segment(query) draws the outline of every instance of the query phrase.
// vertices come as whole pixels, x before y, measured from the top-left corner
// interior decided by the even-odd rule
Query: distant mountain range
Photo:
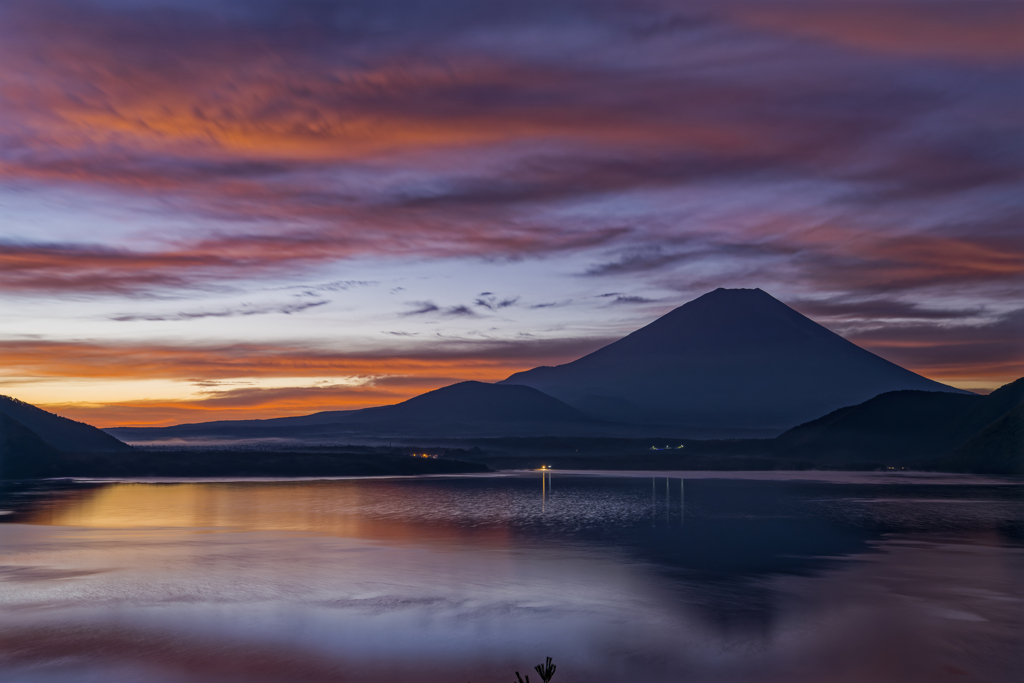
[[[563,402],[528,386],[505,386],[472,381],[467,381],[434,390],[395,405],[348,411],[328,411],[306,416],[258,420],[224,421],[159,428],[117,428],[109,431],[132,442],[179,439],[243,440],[288,439],[310,442],[346,442],[368,437],[449,437],[543,436],[555,434],[610,434],[630,430],[629,426],[611,424],[590,418]]]
[[[386,424],[404,414],[418,420],[431,415],[440,420],[431,452],[447,454],[445,459],[409,458],[409,447],[322,447],[272,445],[281,434],[294,434],[295,425],[313,416],[283,419],[284,427],[250,427],[248,422],[221,424],[219,435],[237,434],[262,440],[265,445],[221,450],[139,450],[97,434],[95,429],[3,397],[0,404],[34,416],[34,424],[66,447],[58,449],[33,430],[6,414],[0,412],[0,479],[64,476],[315,476],[482,472],[485,465],[522,468],[541,455],[544,462],[561,467],[620,469],[760,469],[818,467],[845,469],[918,468],[980,473],[1024,475],[1024,377],[986,396],[914,391],[890,392],[793,428],[773,439],[681,441],[666,449],[663,439],[611,438],[592,431],[581,437],[455,437],[466,425],[440,413],[454,402],[465,406],[467,418],[488,419],[497,411],[506,411],[510,421],[504,426],[491,422],[494,435],[506,432],[510,425],[531,423],[542,433],[552,425],[594,424],[563,404],[525,387],[514,387],[520,403],[506,401],[509,392],[481,383],[461,383],[373,413]],[[209,424],[173,427],[175,438],[210,437]],[[62,430],[71,430],[105,450],[78,450]],[[325,416],[343,421],[362,411],[348,411]],[[410,432],[427,432],[427,426],[411,424]],[[326,428],[322,423],[310,425],[310,429]],[[252,421],[256,423],[275,423],[279,420]]]
[[[520,372],[500,383],[463,382],[426,393],[395,405],[264,420],[223,421],[158,428],[119,428],[102,431],[7,397],[0,397],[0,476],[47,476],[67,472],[146,473],[230,472],[357,473],[430,470],[398,460],[386,466],[369,461],[369,453],[309,451],[312,445],[400,442],[464,447],[489,439],[558,443],[559,438],[603,440],[601,453],[640,447],[646,437],[685,439],[687,448],[671,458],[724,455],[767,459],[753,465],[803,462],[836,467],[930,463],[943,469],[1006,473],[1019,471],[1024,463],[1024,378],[984,397],[957,390],[919,376],[855,346],[759,290],[718,290],[680,307],[630,335],[572,363]],[[117,438],[136,444],[259,443],[270,449],[241,455],[156,456],[133,449]],[[714,467],[713,460],[700,460],[686,466]]]
[[[334,476],[367,476],[464,473],[489,471],[487,465],[457,460],[464,452],[451,449],[434,449],[431,455],[444,457],[411,457],[408,449],[352,447],[338,448],[282,448],[156,450],[136,449],[94,427],[58,416],[10,397],[0,396],[0,479],[31,479],[65,477],[113,477]]]
[[[181,438],[240,439],[274,438],[337,442],[366,437],[409,436],[451,437],[588,435],[629,437],[657,435],[694,438],[769,437],[830,412],[897,389],[970,394],[919,376],[860,348],[791,309],[759,289],[718,289],[678,308],[632,334],[572,363],[520,372],[497,384],[465,382],[427,393],[396,405],[351,411],[330,411],[302,417],[203,423],[161,428],[116,428],[109,432],[131,442]]]
[[[772,435],[845,406],[858,404],[882,393],[898,390],[915,390],[966,393],[918,375],[856,346],[758,289],[718,289],[676,309],[622,339],[570,363],[554,367],[541,367],[512,375],[501,384],[530,386],[561,400],[592,417],[619,422],[669,427],[699,435],[714,430],[725,436]]]

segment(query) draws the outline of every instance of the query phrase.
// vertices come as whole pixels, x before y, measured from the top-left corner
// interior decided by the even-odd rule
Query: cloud
[[[630,249],[613,261],[593,265],[585,271],[584,275],[594,276],[615,275],[650,271],[664,268],[686,260],[696,258],[694,254],[675,252],[668,252],[659,246],[653,246],[640,249]]]
[[[300,290],[304,293],[308,294],[312,294],[324,292],[341,292],[359,288],[376,286],[380,283],[376,281],[358,280],[337,280],[329,282],[309,285],[294,285],[277,288],[283,290]]]
[[[247,419],[305,415],[328,410],[351,410],[398,403],[420,393],[450,385],[460,380],[451,376],[383,378],[359,385],[336,384],[332,385],[263,388],[259,387],[240,387],[204,392],[192,399],[180,400],[146,400],[114,402],[102,406],[74,404],[45,405],[46,409],[58,414],[105,428],[120,426],[160,426],[218,420]]]
[[[411,236],[404,240],[400,231],[368,238],[358,233],[335,229],[266,234],[255,232],[195,240],[163,249],[144,251],[99,245],[0,240],[0,291],[20,293],[65,293],[79,296],[96,295],[135,296],[177,290],[214,288],[226,282],[293,274],[299,266],[321,264],[353,258],[370,251],[387,251],[393,256],[510,258],[530,253],[561,252],[589,248],[609,241],[622,232],[613,228],[588,232],[548,230],[542,226],[514,226],[507,231],[491,230],[477,239],[467,236],[460,243],[455,235]]]
[[[205,389],[220,389],[226,386],[252,386],[254,383],[250,381],[237,381],[215,380],[204,380],[192,379],[194,380],[189,380],[192,385],[198,388]]]
[[[420,391],[419,385],[411,384],[406,387],[361,387],[343,386],[309,387],[239,388],[207,393],[190,400],[146,400],[111,402],[102,406],[75,404],[47,404],[44,408],[60,415],[105,428],[121,426],[162,426],[220,420],[267,418],[309,414],[329,410],[351,410],[399,402]],[[429,388],[438,388],[449,383],[442,379],[439,384]]]
[[[486,291],[474,300],[474,305],[491,310],[498,310],[509,307],[514,305],[522,298],[518,296],[512,297],[500,298]]]
[[[925,306],[915,302],[908,302],[890,298],[857,299],[846,297],[832,297],[824,299],[811,299],[796,301],[789,301],[788,304],[804,314],[816,320],[875,321],[883,319],[894,320],[954,321],[985,316],[987,311],[981,307],[957,308],[936,308]]]
[[[500,340],[449,337],[442,340],[421,342],[410,347],[397,340],[395,346],[377,346],[370,351],[344,353],[297,342],[292,344],[244,343],[170,345],[17,339],[0,340],[0,356],[4,357],[3,376],[30,378],[129,379],[233,380],[240,377],[316,377],[404,375],[425,376],[440,373],[447,377],[502,379],[509,374],[538,365],[567,362],[615,340],[605,337]]]
[[[448,317],[476,317],[478,314],[466,305],[458,305],[443,307],[439,306],[431,301],[422,301],[418,302],[409,302],[408,305],[413,306],[412,310],[401,313],[403,317],[435,314]]]
[[[165,289],[190,286],[195,273],[212,270],[231,270],[244,267],[243,263],[221,256],[183,251],[159,253],[143,253],[101,246],[61,243],[28,243],[0,241],[0,289],[15,291],[51,291],[128,293],[147,288]]]
[[[827,44],[902,57],[987,63],[1019,63],[1024,60],[1024,48],[1019,37],[1024,33],[1024,10],[1017,3],[996,1],[976,3],[951,2],[930,4],[925,12],[918,3],[908,2],[875,3],[830,2],[743,3],[733,12],[733,16],[756,27],[819,40]]]
[[[410,316],[423,315],[440,311],[441,309],[437,305],[430,301],[422,301],[418,302],[409,302],[408,305],[413,306],[413,310],[407,311],[401,315]]]
[[[478,314],[469,307],[465,305],[460,305],[447,308],[442,313],[449,316],[461,316],[474,317]]]
[[[954,283],[960,286],[998,284],[1004,287],[1021,286],[1024,282],[1024,246],[1016,240],[980,235],[949,236],[922,234],[892,236],[884,235],[861,237],[852,245],[840,242],[809,245],[794,259],[794,263],[811,277],[834,290],[888,294],[894,291],[910,291],[938,286],[947,288]]]
[[[523,338],[511,340],[448,340],[346,353],[298,344],[151,345],[122,343],[52,342],[33,339],[0,341],[0,354],[4,359],[3,376],[11,379],[5,392],[17,395],[19,388],[50,379],[73,380],[78,383],[165,379],[186,382],[202,391],[196,398],[171,400],[143,399],[81,403],[39,403],[52,412],[102,426],[135,425],[162,425],[225,419],[247,419],[306,414],[323,410],[352,409],[399,402],[429,390],[469,379],[492,382],[534,366],[564,363],[613,341],[606,338],[556,339]],[[306,377],[316,381],[325,378],[360,378],[360,382],[330,382],[314,386],[272,387],[253,386],[263,380]]]
[[[332,8],[304,2],[300,11],[277,1],[229,14],[212,14],[192,4],[168,3],[129,12],[116,4],[14,1],[9,9],[0,89],[9,105],[0,119],[0,177],[30,187],[75,186],[161,200],[165,208],[203,220],[235,222],[238,228],[148,252],[75,244],[9,243],[0,286],[10,291],[113,293],[195,287],[369,254],[511,258],[620,245],[618,257],[590,268],[590,274],[640,274],[702,258],[708,254],[665,244],[665,230],[634,214],[600,224],[546,215],[556,206],[723,182],[741,194],[765,185],[821,178],[842,186],[851,214],[865,216],[864,206],[938,193],[948,198],[980,188],[1011,188],[1021,180],[1020,129],[1008,122],[1007,75],[987,73],[984,80],[944,71],[933,88],[908,65],[854,59],[829,48],[850,42],[828,31],[885,36],[879,16],[965,35],[1005,35],[1019,13],[949,4],[940,12],[924,12],[909,3],[886,9],[845,4],[731,3],[720,13],[701,6],[686,14],[654,4],[562,5],[557,12],[533,3],[512,17],[493,9],[466,14],[458,3],[436,3],[437,16],[413,24],[380,7],[358,6],[340,24]],[[515,39],[519,29],[585,42],[588,49],[524,49]],[[731,54],[743,44],[767,57],[730,71]],[[973,201],[980,233],[993,231],[992,201]],[[439,48],[436,60],[412,60],[408,54],[425,40]],[[806,35],[805,24],[824,36],[820,45],[791,37]],[[950,92],[961,92],[974,107],[952,106]],[[990,50],[999,40],[970,39],[969,45]],[[705,74],[703,64],[718,64],[719,78]],[[891,230],[882,224],[861,226],[867,233]],[[751,236],[741,229],[731,239],[740,243]],[[601,56],[609,50],[623,58],[609,61]]]
[[[253,305],[249,304],[213,311],[201,311],[181,312],[169,315],[159,314],[128,314],[113,316],[109,319],[122,322],[131,321],[180,321],[216,317],[214,318],[276,314],[283,314],[288,315],[331,303],[325,300],[286,304]]]
[[[654,300],[640,296],[618,296],[610,302],[612,305],[631,304],[639,304],[654,303]]]
[[[928,321],[866,326],[848,331],[847,337],[894,362],[941,381],[988,380],[991,388],[1024,376],[1024,309],[1018,309],[996,317],[988,323],[967,324],[932,323]]]
[[[1023,207],[1018,196],[1024,177],[1024,128],[1020,123],[1021,9],[1013,3],[745,0],[711,3],[544,0],[469,5],[462,0],[328,3],[310,0],[130,3],[89,0],[8,0],[0,11],[0,186],[21,208],[6,210],[0,249],[0,295],[71,298],[188,297],[197,291],[271,289],[319,270],[345,273],[354,261],[533,262],[532,269],[587,274],[566,285],[574,291],[614,276],[602,289],[687,292],[747,283],[792,293],[809,309],[838,322],[880,321],[963,322],[998,340],[1000,329],[969,317],[972,309],[1004,310],[1024,293]],[[526,305],[464,281],[463,306],[412,301],[405,315],[429,321]],[[369,283],[338,279],[295,289],[312,300]],[[255,314],[236,309],[210,311],[185,305],[175,319]],[[988,367],[970,345],[965,352],[984,374]],[[945,309],[953,291],[971,302]]]

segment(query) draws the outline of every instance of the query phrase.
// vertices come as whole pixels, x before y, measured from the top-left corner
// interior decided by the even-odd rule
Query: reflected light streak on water
[[[153,484],[123,483],[7,492],[0,531],[0,681],[15,683],[277,681],[502,681],[551,655],[559,666],[556,683],[616,681],[891,682],[1015,681],[1023,663],[1021,486],[966,478],[912,481],[864,478],[800,481],[734,474],[732,479],[681,473],[633,476],[560,473],[557,491],[551,473],[542,471],[539,492],[535,474],[433,478]]]

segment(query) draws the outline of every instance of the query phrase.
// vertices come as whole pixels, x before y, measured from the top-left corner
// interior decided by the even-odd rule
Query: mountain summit
[[[652,323],[615,342],[571,363],[516,373],[501,383],[530,386],[557,398],[594,418],[692,429],[694,436],[719,435],[770,435],[846,406],[855,405],[887,391],[916,390],[966,393],[918,375],[865,350],[807,318],[759,289],[717,289],[677,308]]]

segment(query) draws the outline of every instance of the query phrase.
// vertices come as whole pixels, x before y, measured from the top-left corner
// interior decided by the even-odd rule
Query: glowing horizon
[[[193,0],[11,0],[0,12],[0,393],[103,427],[274,417],[393,403],[460,380],[497,381],[517,371],[576,359],[716,287],[758,287],[853,342],[922,375],[960,388],[988,391],[1024,375],[1023,128],[1021,124],[1024,12],[1016,2],[782,2],[521,2],[513,10],[448,0],[432,3]]]

